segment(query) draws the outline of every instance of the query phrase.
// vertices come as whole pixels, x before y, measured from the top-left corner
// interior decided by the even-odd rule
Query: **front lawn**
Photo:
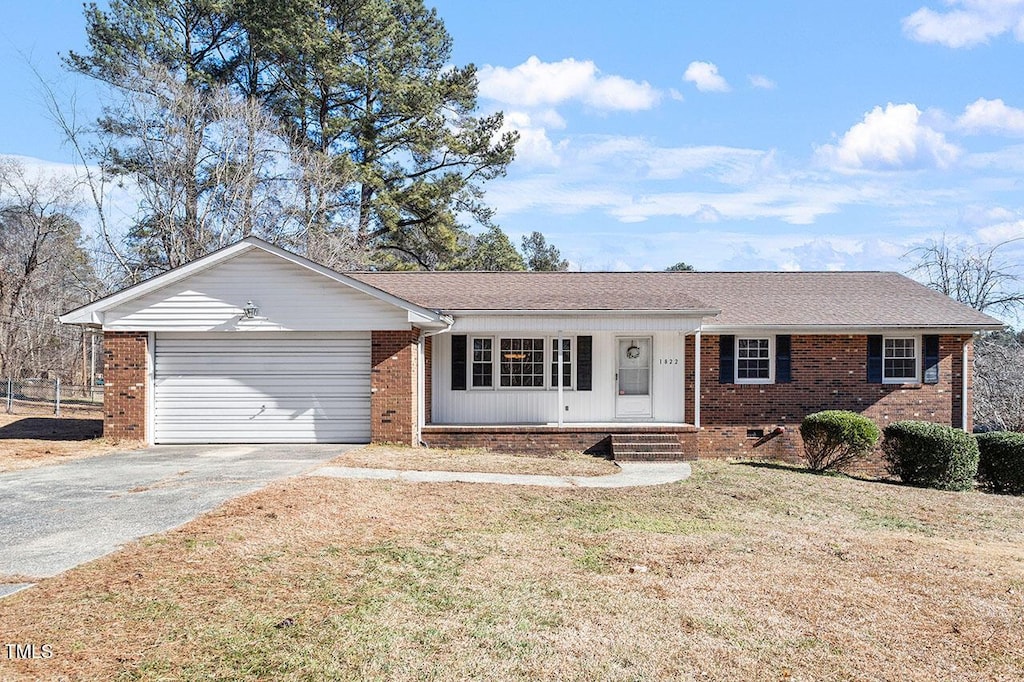
[[[500,679],[616,680],[685,679],[843,680],[848,679],[1017,679],[1024,668],[1024,502],[1012,497],[924,490],[745,464],[697,462],[691,480],[668,486],[615,490],[547,489],[468,484],[429,484],[296,478],[226,505],[195,522],[0,600],[0,628],[6,641],[51,645],[53,657],[24,663],[0,659],[0,679],[335,679],[423,680]]]

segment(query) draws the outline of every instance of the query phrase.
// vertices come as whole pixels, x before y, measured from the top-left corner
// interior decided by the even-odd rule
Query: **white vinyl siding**
[[[556,424],[560,411],[565,423],[606,423],[616,421],[616,338],[622,335],[614,332],[585,333],[592,336],[592,390],[582,392],[576,385],[577,362],[571,369],[573,386],[562,391],[563,405],[559,405],[559,391],[551,386],[552,336],[546,336],[545,387],[532,389],[472,388],[472,369],[467,366],[469,390],[451,390],[451,334],[444,334],[433,337],[433,359],[432,424]],[[684,413],[684,336],[674,332],[649,333],[653,340],[652,397],[654,414],[644,421],[682,423]],[[498,349],[498,339],[512,335],[485,332],[478,336],[468,336],[467,347],[471,351],[473,338],[494,338],[494,348]],[[573,340],[575,354],[576,339],[585,332],[566,329],[563,338]],[[523,333],[522,338],[538,338]],[[500,361],[495,349],[495,363]]]
[[[104,329],[109,330],[168,331],[325,331],[401,330],[410,328],[409,312],[341,283],[260,250],[253,250],[217,264],[200,272],[117,306],[105,314]],[[242,320],[242,309],[250,299],[259,309],[258,320]]]
[[[160,443],[295,443],[368,442],[370,438],[370,333],[282,333],[264,334],[231,332],[198,334],[157,334],[155,338],[154,399],[154,441]]]

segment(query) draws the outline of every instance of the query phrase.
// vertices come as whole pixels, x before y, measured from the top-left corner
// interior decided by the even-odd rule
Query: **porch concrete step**
[[[686,456],[678,439],[674,434],[649,434],[627,433],[625,434],[611,434],[611,443],[612,455],[614,459],[624,461],[675,461],[693,458]]]

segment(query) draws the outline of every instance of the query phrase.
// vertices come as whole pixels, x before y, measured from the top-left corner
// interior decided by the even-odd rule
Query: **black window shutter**
[[[923,383],[928,384],[937,384],[939,381],[939,339],[938,335],[925,335],[923,338]]]
[[[869,335],[867,338],[867,379],[868,383],[882,383],[883,373],[882,351],[883,343],[883,337],[880,335]]]
[[[720,353],[719,362],[719,384],[729,384],[734,383],[735,340],[735,336],[731,335],[722,335],[719,339],[719,349]]]
[[[775,383],[791,383],[791,335],[778,335],[776,338],[776,356]]]
[[[576,389],[579,391],[592,391],[592,336],[576,336],[577,352],[577,375],[576,380],[577,384]]]
[[[467,390],[467,335],[451,335],[451,390]]]

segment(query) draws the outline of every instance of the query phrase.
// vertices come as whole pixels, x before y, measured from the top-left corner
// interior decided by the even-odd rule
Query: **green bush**
[[[1024,494],[1024,433],[1010,432],[991,432],[976,435],[980,455],[977,476],[978,482],[985,488],[994,492],[1017,495]]]
[[[848,465],[866,456],[872,451],[880,436],[879,428],[869,419],[855,412],[836,410],[827,410],[808,415],[801,423],[800,432],[804,447],[804,458],[809,469],[816,471],[836,470]]]
[[[978,467],[979,451],[977,441],[969,434],[957,429],[934,423],[908,420],[895,422],[886,426],[883,431],[885,437],[882,446],[888,472],[908,484],[945,490],[971,490]]]

